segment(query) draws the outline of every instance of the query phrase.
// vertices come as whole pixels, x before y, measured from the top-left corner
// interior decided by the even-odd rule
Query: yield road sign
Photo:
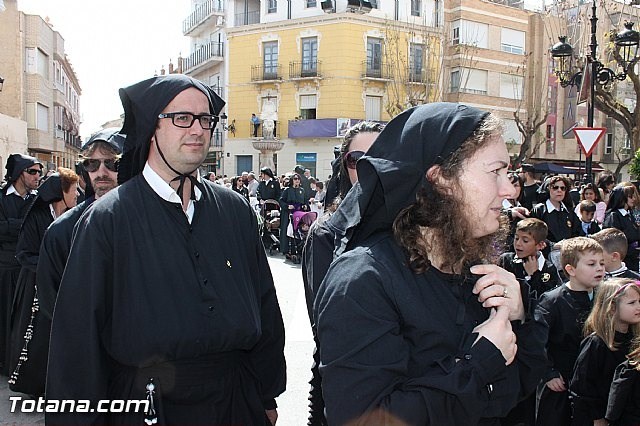
[[[586,157],[590,156],[599,141],[606,132],[607,128],[574,127],[573,131]]]

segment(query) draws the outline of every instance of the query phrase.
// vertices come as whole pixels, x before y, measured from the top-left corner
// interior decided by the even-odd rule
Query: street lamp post
[[[615,43],[621,50],[623,72],[617,73],[603,65],[597,58],[597,29],[596,0],[592,1],[592,11],[590,20],[591,24],[590,53],[587,58],[590,67],[587,127],[594,128],[595,99],[596,81],[601,85],[607,85],[616,80],[622,81],[626,79],[628,70],[640,59],[637,55],[640,38],[640,33],[634,30],[632,22],[624,22],[625,29],[615,36]],[[559,36],[559,42],[551,47],[550,52],[553,59],[554,72],[558,78],[562,87],[573,86],[580,88],[584,74],[580,70],[571,76],[572,69],[573,47],[566,42],[566,36]],[[590,153],[585,160],[585,170],[588,181],[592,183],[592,157]]]

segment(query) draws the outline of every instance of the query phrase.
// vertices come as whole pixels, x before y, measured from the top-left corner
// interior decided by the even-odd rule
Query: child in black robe
[[[596,204],[592,201],[588,200],[584,200],[579,203],[578,207],[580,220],[580,225],[579,236],[590,236],[600,231],[600,227],[594,219],[595,214],[596,210]]]
[[[640,229],[636,224],[631,213],[638,197],[638,192],[633,184],[626,184],[622,183],[615,187],[611,193],[607,206],[603,228],[614,228],[618,229],[624,233],[627,239],[628,246],[627,253],[624,259],[626,266],[633,271],[638,271],[638,246],[640,239]]]
[[[640,339],[636,339],[633,344],[633,349],[627,356],[628,359],[617,367],[615,372],[613,381],[610,388],[606,415],[605,417],[611,426],[635,426],[640,424]]]
[[[627,268],[626,264],[622,261],[626,256],[628,245],[625,234],[621,231],[615,228],[607,228],[591,236],[602,246],[605,263],[605,279],[612,278],[627,278],[636,280],[640,279],[640,274]]]
[[[570,278],[568,282],[542,295],[535,311],[535,319],[548,325],[548,336],[546,344],[548,363],[547,371],[537,391],[537,401],[536,424],[541,426],[570,424],[571,414],[570,409],[568,387],[574,364],[579,352],[583,325],[592,307],[593,291],[600,283],[604,276],[604,261],[600,245],[594,240],[584,237],[576,237],[563,242],[561,252],[561,265]]]
[[[588,335],[581,344],[580,353],[576,361],[572,378],[570,382],[570,392],[572,396],[572,406],[573,416],[571,426],[607,425],[605,417],[609,391],[616,367],[625,360],[632,338],[637,335],[640,328],[640,287],[634,281],[626,279],[612,279],[600,284],[591,314],[587,319],[584,332]]]
[[[546,246],[547,226],[543,221],[533,218],[528,218],[518,222],[516,226],[513,245],[515,251],[502,254],[498,263],[501,267],[514,274],[520,283],[523,302],[527,311],[534,307],[538,299],[543,293],[556,287],[563,282],[554,264],[546,259],[541,251]],[[512,425],[535,425],[535,391],[529,396],[518,404],[501,423],[503,426]]]

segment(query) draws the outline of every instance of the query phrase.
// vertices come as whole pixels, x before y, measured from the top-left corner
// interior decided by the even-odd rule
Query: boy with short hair
[[[578,207],[580,222],[581,226],[579,232],[579,236],[589,236],[594,234],[600,231],[600,227],[594,220],[596,209],[596,205],[593,201],[589,200],[584,200],[579,203]]]
[[[514,238],[514,252],[506,252],[500,256],[498,264],[508,271],[513,273],[521,284],[523,302],[527,308],[531,299],[537,300],[543,293],[554,288],[563,282],[554,264],[546,259],[541,251],[546,247],[547,225],[541,220],[534,218],[528,218],[517,222]]]
[[[539,219],[533,218],[527,218],[517,222],[513,244],[514,252],[507,252],[501,255],[498,262],[499,266],[514,274],[520,283],[523,303],[526,312],[531,312],[538,299],[543,293],[556,287],[563,282],[554,264],[545,258],[541,251],[545,248],[548,229],[546,223]],[[534,391],[530,396],[523,400],[501,421],[501,426],[522,425],[531,426],[535,424],[535,416],[536,396]]]
[[[604,264],[603,249],[594,239],[583,237],[576,237],[563,241],[561,252],[561,265],[569,277],[568,282],[542,295],[535,309],[535,319],[548,327],[547,345],[548,369],[538,388],[536,424],[541,426],[552,425],[570,425],[571,415],[568,388],[568,381],[571,377],[573,367],[578,355],[582,337],[583,325],[591,309],[593,302],[593,291],[603,279],[605,271]]]
[[[612,278],[627,278],[640,280],[640,274],[627,268],[625,264],[622,260],[626,255],[628,247],[628,243],[626,237],[623,232],[615,228],[607,228],[592,235],[592,238],[598,242],[602,246],[605,265],[605,279]]]

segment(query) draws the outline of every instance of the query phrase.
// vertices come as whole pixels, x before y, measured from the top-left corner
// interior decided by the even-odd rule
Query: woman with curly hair
[[[543,330],[525,316],[519,284],[513,275],[492,264],[505,238],[506,220],[502,215],[502,199],[514,197],[514,189],[506,174],[510,159],[502,136],[500,123],[492,114],[459,104],[433,103],[408,109],[390,121],[365,156],[357,162],[358,184],[348,193],[331,220],[342,220],[336,253],[340,255],[331,266],[315,297],[314,314],[320,345],[322,386],[328,424],[353,425],[421,424],[456,425],[495,424],[536,387],[544,368]]]

